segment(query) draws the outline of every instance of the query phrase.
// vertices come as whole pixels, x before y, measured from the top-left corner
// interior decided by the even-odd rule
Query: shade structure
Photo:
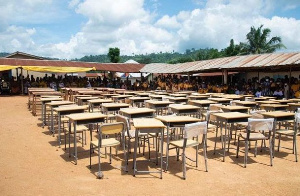
[[[0,71],[5,71],[18,68],[20,67],[18,66],[4,65],[3,65],[0,65]]]
[[[64,73],[72,73],[81,72],[85,72],[93,70],[97,70],[93,67],[92,68],[78,67],[65,67],[41,66],[22,66],[22,68],[29,71],[44,72]]]

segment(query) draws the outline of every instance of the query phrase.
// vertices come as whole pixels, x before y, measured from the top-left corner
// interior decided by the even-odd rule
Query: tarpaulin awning
[[[68,73],[85,72],[90,71],[95,69],[94,67],[90,68],[80,67],[61,67],[43,66],[22,66],[22,68],[29,71],[44,72],[49,72],[64,73]]]
[[[18,68],[20,67],[18,66],[4,65],[3,65],[0,65],[0,71],[5,71]]]

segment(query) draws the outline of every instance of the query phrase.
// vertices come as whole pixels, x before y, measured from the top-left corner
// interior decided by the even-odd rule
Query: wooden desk
[[[149,97],[150,93],[142,92],[138,92],[135,94],[139,97]]]
[[[205,107],[209,107],[211,103],[212,104],[216,104],[217,102],[209,100],[191,100],[187,103],[189,104],[201,107],[201,108]]]
[[[152,99],[163,100],[161,99],[165,96],[163,95],[161,95],[151,94],[148,96]]]
[[[287,105],[289,106],[289,110],[293,112],[296,112],[299,107],[300,109],[300,103],[288,103]]]
[[[266,104],[279,104],[279,102],[273,101],[256,101],[259,105]]]
[[[248,113],[248,112],[250,108],[251,107],[239,106],[221,106],[220,109],[221,109],[225,112],[235,112]]]
[[[158,111],[161,110],[166,109],[169,105],[173,103],[174,102],[166,101],[161,101],[147,100],[146,102],[149,106],[151,109],[155,109],[157,114],[158,114]],[[162,114],[162,111],[161,112]]]
[[[110,94],[106,93],[101,95],[105,98],[111,98],[113,96],[117,96],[121,94],[115,94],[117,93]]]
[[[263,109],[267,111],[267,112],[270,111],[286,111],[288,109],[289,105],[285,105],[281,104],[277,103],[279,104],[262,104],[260,105],[261,109]]]
[[[200,111],[200,107],[192,105],[187,105],[175,104],[171,104],[173,105],[169,105],[169,108],[173,111],[171,112],[175,113],[179,115],[190,114],[196,114],[197,117],[199,117]]]
[[[154,109],[144,108],[124,108],[120,109],[119,113],[122,115],[132,119],[135,118],[151,117],[155,116],[154,115],[155,110]]]
[[[32,105],[33,103],[33,92],[55,92],[54,89],[48,88],[28,88],[28,108],[29,110]]]
[[[78,101],[78,105],[84,105],[85,102],[86,104],[88,100],[97,99],[99,99],[99,97],[77,97]]]
[[[137,103],[140,103],[138,104],[143,103],[145,102],[143,101],[150,100],[150,97],[146,96],[148,97],[131,97],[127,98],[129,99],[132,106],[133,106]],[[138,106],[142,107],[139,105],[138,105]]]
[[[69,157],[71,157],[70,143],[71,125],[72,124],[73,124],[74,136],[74,151],[75,165],[77,165],[77,155],[76,128],[77,125],[85,125],[96,124],[98,128],[98,124],[104,122],[104,121],[107,116],[101,113],[78,113],[76,114],[72,114],[65,116],[69,118]],[[92,140],[92,133],[91,126],[89,126],[90,128],[90,132],[91,138]]]
[[[187,97],[189,98],[187,99],[194,100],[206,100],[210,97],[207,95],[191,95]]]
[[[78,101],[78,99],[77,101],[78,97],[92,97],[92,95],[72,95],[72,98],[69,100],[77,103]],[[70,99],[65,99],[68,100]]]
[[[230,137],[230,131],[227,130],[227,125],[228,123],[232,124],[233,123],[244,122],[248,122],[248,118],[252,116],[251,115],[243,113],[237,112],[226,112],[222,113],[214,113],[210,114],[213,115],[217,118],[216,119],[218,125],[217,127],[215,140],[214,153],[215,155],[216,147],[216,143],[219,138],[217,135],[219,126],[221,130],[221,135],[223,151],[223,162],[225,161],[226,151],[226,140],[228,140],[228,149],[229,151]],[[225,130],[224,137],[223,134],[223,125],[224,123]]]
[[[253,109],[257,107],[257,103],[252,101],[235,101],[234,103],[239,106],[243,106],[252,108]]]
[[[104,103],[111,103],[114,101],[111,99],[91,99],[93,100],[89,100],[87,101],[89,106],[89,112],[93,112],[94,111],[94,107],[96,106],[100,106]]]
[[[187,103],[188,99],[189,98],[183,97],[171,97],[167,98],[172,102],[177,103],[184,103],[182,102]]]
[[[67,115],[75,113],[84,113],[84,112],[86,108],[86,106],[78,106],[74,105],[76,106],[63,107],[59,107],[52,109],[57,112],[58,116],[58,142],[60,148],[61,142],[61,116],[63,115]],[[65,150],[66,148],[66,139],[65,141]]]
[[[118,96],[114,96],[110,97],[115,101],[113,102],[119,102],[120,100],[124,100],[123,101],[127,98],[132,97],[132,95],[116,95]]]
[[[167,127],[167,140],[166,159],[166,166],[165,170],[168,170],[168,145],[170,140],[169,133],[169,129],[173,127],[184,127],[186,124],[193,123],[201,121],[200,119],[188,116],[176,116],[170,115],[172,116],[157,116],[156,119],[157,119],[164,123]]]
[[[49,91],[45,92],[32,92],[33,99],[32,104],[33,104],[32,107],[32,113],[35,117],[37,114],[37,109],[36,105],[37,107],[38,98],[39,98],[43,95],[57,95],[61,96],[62,94],[62,93],[55,91]]]
[[[50,130],[52,133],[53,134],[55,133],[54,128],[53,109],[62,105],[67,105],[74,104],[74,102],[68,101],[52,101],[48,103],[45,104],[50,107],[51,115],[51,125]],[[46,108],[45,111],[46,112],[47,112]]]
[[[207,99],[218,103],[225,104],[229,105],[231,103],[229,102],[233,100],[232,99],[220,98],[209,98]]]
[[[46,105],[45,104],[50,102],[53,101],[61,101],[64,99],[62,98],[55,97],[53,98],[41,98],[40,100],[42,104],[42,114],[41,112],[42,125],[43,129],[45,124],[46,126],[46,111],[45,113],[46,109]]]
[[[169,94],[169,96],[176,97],[187,97],[187,95],[185,94],[178,93],[176,94]]]
[[[137,169],[137,163],[136,156],[137,158],[138,137],[139,133],[156,133],[158,137],[159,132],[162,137],[164,133],[164,131],[165,125],[160,121],[156,119],[152,118],[140,118],[136,119],[133,119],[133,126],[136,128],[135,135],[134,155],[133,161],[134,169],[134,174],[133,172],[134,177],[137,173],[160,173],[160,177],[162,180],[163,162],[163,137],[160,138],[160,143],[161,141],[160,148],[160,171],[152,171],[146,170],[148,171],[142,171]],[[158,150],[156,150],[156,164],[158,164],[158,158],[157,160],[158,154]]]
[[[102,107],[105,111],[110,112],[115,111],[113,112],[118,111],[122,108],[127,108],[131,105],[123,103],[104,103],[103,102]]]

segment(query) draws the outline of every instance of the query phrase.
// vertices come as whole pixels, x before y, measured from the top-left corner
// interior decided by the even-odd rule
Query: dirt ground
[[[95,175],[97,171],[97,158],[95,153],[92,160],[92,170],[89,169],[89,152],[79,153],[78,165],[74,165],[73,161],[63,149],[58,147],[56,137],[51,136],[47,127],[40,127],[40,116],[34,117],[27,108],[27,96],[0,97],[0,195],[197,195],[300,195],[300,163],[295,163],[295,157],[290,149],[282,148],[280,152],[276,152],[273,168],[269,164],[269,157],[267,151],[259,152],[256,158],[250,151],[247,168],[243,168],[244,148],[242,147],[239,158],[235,158],[236,146],[232,145],[224,163],[219,155],[213,155],[214,133],[210,133],[208,137],[208,172],[204,172],[204,163],[201,149],[199,156],[199,167],[197,168],[188,160],[187,180],[182,180],[181,161],[177,162],[174,157],[170,157],[170,166],[168,171],[163,173],[163,179],[159,179],[158,174],[146,174],[133,177],[132,173],[132,158],[129,164],[129,173],[124,173],[120,169],[122,163],[122,154],[109,165],[107,159],[103,159],[104,179],[97,179]],[[143,165],[139,164],[141,168],[155,170],[157,165],[147,162]],[[292,144],[290,139],[284,139],[281,146],[291,148]],[[189,150],[187,154],[192,155],[193,150]],[[88,144],[83,149],[88,149]],[[300,142],[298,136],[298,147]],[[83,150],[79,146],[79,151]]]

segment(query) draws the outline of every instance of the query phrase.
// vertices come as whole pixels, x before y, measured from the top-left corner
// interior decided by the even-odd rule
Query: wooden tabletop
[[[194,117],[188,116],[178,116],[170,115],[168,116],[160,116],[154,117],[157,119],[163,122],[171,123],[178,122],[185,122],[189,123],[202,121],[199,119]]]
[[[84,109],[82,110],[86,109],[86,106],[82,106],[74,105],[75,106],[63,107],[59,107],[52,109],[57,112],[68,111],[77,110]]]
[[[295,114],[291,112],[290,112],[274,111],[276,112],[267,112],[261,113],[263,116],[271,118],[285,117],[289,117],[293,116],[294,118]]]
[[[228,101],[228,102],[232,101],[232,99],[222,98],[207,98],[210,100],[218,102],[223,101]]]
[[[170,96],[175,97],[186,97],[186,94],[170,94]]]
[[[52,101],[48,103],[45,104],[51,106],[55,106],[67,104],[74,104],[74,102],[68,101]]]
[[[228,120],[232,119],[245,118],[250,118],[251,116],[251,115],[243,113],[237,112],[226,112],[222,113],[214,113],[210,114],[213,115],[223,119],[228,119]]]
[[[222,106],[224,105],[220,106],[221,109],[232,110],[245,110],[250,109],[250,107],[240,106]]]
[[[124,103],[103,103],[102,106],[105,107],[109,108],[110,107],[128,107],[131,105]]]
[[[82,100],[86,100],[99,99],[99,97],[77,97],[77,99]]]
[[[259,106],[264,107],[275,108],[280,107],[287,107],[290,105],[276,104],[263,104]]]
[[[114,101],[111,99],[91,99],[93,100],[88,100],[89,103],[111,103]]]
[[[169,107],[177,110],[181,110],[194,109],[200,109],[200,107],[194,105],[190,105],[176,104],[171,104],[173,105],[169,105]]]
[[[64,99],[62,98],[55,97],[51,97],[49,98],[42,98],[39,100],[43,102],[48,101],[61,101]]]
[[[150,100],[146,100],[146,103],[149,103],[154,105],[159,104],[157,105],[162,104],[173,104],[173,102],[167,101],[162,101]]]
[[[279,104],[279,102],[273,101],[256,101],[257,103],[262,104]]]
[[[148,100],[151,98],[147,97],[129,97],[128,99],[133,101],[136,100]]]
[[[125,113],[130,115],[133,114],[146,113],[155,112],[156,110],[148,108],[123,108],[119,110],[123,113]]]
[[[257,103],[253,101],[235,101],[233,102],[239,105],[257,105]]]
[[[123,98],[132,97],[132,95],[118,95],[116,96],[112,96],[112,98],[118,98],[116,99],[120,98]]]
[[[94,119],[101,118],[105,118],[108,116],[101,113],[76,113],[78,114],[74,114],[66,115],[66,117],[67,117],[74,121],[79,120],[85,120]]]
[[[141,128],[139,129],[144,128],[165,128],[165,126],[161,121],[154,118],[136,118],[134,119],[133,120],[133,124],[135,128]]]
[[[200,105],[203,104],[216,104],[217,102],[209,100],[191,100],[188,102],[198,104]]]

